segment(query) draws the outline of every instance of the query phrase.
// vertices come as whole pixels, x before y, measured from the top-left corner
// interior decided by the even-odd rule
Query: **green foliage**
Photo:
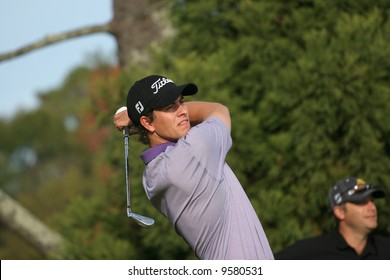
[[[169,74],[181,73],[180,80],[193,80],[201,88],[197,98],[220,101],[228,105],[232,115],[234,144],[228,159],[247,191],[262,221],[275,252],[295,240],[328,231],[334,224],[327,210],[327,194],[332,184],[345,177],[359,176],[377,184],[389,193],[389,124],[386,120],[389,116],[389,55],[389,4],[384,1],[377,2],[373,5],[365,1],[208,1],[181,1],[173,15],[177,21],[179,31],[170,48]],[[386,217],[390,209],[379,203],[380,216]],[[388,235],[389,231],[387,223],[381,223],[379,230]]]
[[[130,71],[124,71],[105,65],[90,69],[82,67],[73,70],[60,88],[41,94],[42,105],[38,110],[21,114],[8,123],[0,121],[0,183],[32,211],[65,237],[69,244],[60,257],[70,259],[195,259],[194,255],[165,218],[154,209],[145,196],[141,180],[144,166],[138,155],[147,147],[130,138],[131,200],[134,212],[155,218],[156,224],[150,229],[141,228],[127,217],[123,141],[122,135],[112,126],[112,117],[117,108],[124,105],[129,86],[136,80],[151,73],[165,74],[179,83],[194,81],[201,90],[196,96],[188,98],[221,102],[228,106],[232,117],[233,146],[228,156],[228,162],[239,178],[260,218],[274,252],[297,240],[325,232],[335,226],[327,208],[327,194],[333,184],[345,177],[358,176],[377,185],[390,195],[390,76],[390,29],[388,1],[300,1],[214,1],[199,0],[195,1],[170,1],[171,18],[178,35],[152,50],[153,64],[133,64]],[[386,219],[390,213],[388,199],[378,201],[380,232],[389,236],[390,226]],[[21,148],[31,149],[37,156],[37,164],[30,165],[19,159],[10,169],[10,161]],[[32,252],[26,258],[38,258]],[[0,240],[9,238],[0,233]]]

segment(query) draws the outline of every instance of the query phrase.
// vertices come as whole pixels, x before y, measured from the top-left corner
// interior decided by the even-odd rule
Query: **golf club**
[[[124,143],[125,153],[125,162],[126,180],[127,202],[127,213],[128,217],[132,218],[135,222],[141,226],[146,227],[150,227],[154,224],[154,220],[151,218],[140,215],[132,212],[131,208],[130,199],[130,186],[129,169],[130,171],[129,164],[129,139],[130,131],[129,127],[125,127],[123,130]],[[127,109],[126,107],[121,107],[121,108],[117,110],[117,113]]]

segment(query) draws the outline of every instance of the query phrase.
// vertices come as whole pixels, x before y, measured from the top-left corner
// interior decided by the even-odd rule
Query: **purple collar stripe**
[[[150,148],[145,151],[141,154],[141,158],[144,162],[145,166],[146,165],[160,154],[160,153],[165,152],[166,148],[169,146],[175,146],[176,144],[176,142],[165,142],[167,143],[160,144]]]

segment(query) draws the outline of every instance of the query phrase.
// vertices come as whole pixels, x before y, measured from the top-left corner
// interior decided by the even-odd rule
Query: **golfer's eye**
[[[360,202],[358,202],[354,203],[354,204],[363,206],[369,204],[367,203],[372,202],[375,200],[371,197],[368,198]]]
[[[170,111],[174,109],[176,105],[174,102],[173,104],[169,105],[163,109],[166,111]]]
[[[167,106],[162,110],[166,111],[175,111],[181,106],[184,104],[184,99],[183,97],[181,98],[174,103],[171,104]]]

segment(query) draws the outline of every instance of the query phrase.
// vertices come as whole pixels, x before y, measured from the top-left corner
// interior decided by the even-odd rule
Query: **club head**
[[[143,227],[147,227],[146,228],[153,226],[154,222],[154,219],[137,214],[130,212],[128,212],[128,217],[132,218],[137,224]]]

